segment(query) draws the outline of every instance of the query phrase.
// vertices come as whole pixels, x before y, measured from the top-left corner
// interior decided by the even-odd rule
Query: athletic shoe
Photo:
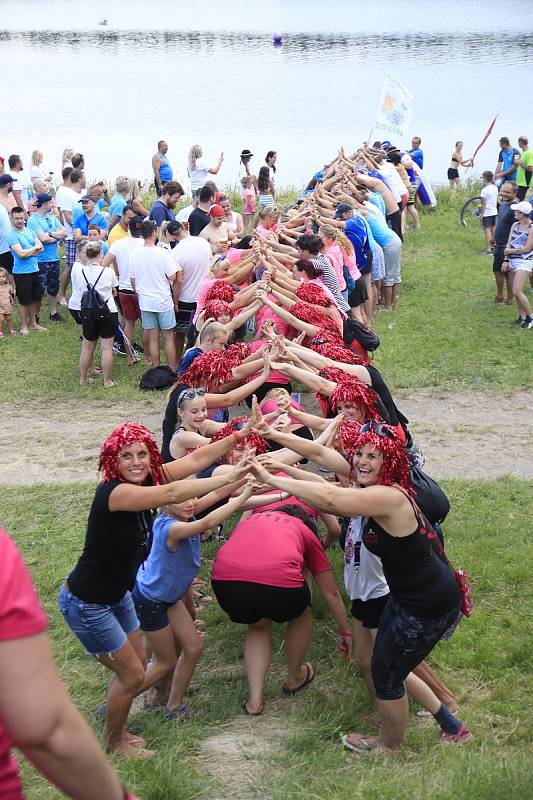
[[[57,311],[55,314],[49,314],[49,319],[54,322],[66,322],[65,318],[61,316]]]
[[[127,352],[125,346],[123,342],[114,342],[112,348],[113,353],[117,354],[118,355],[126,356]]]
[[[521,317],[519,315],[519,317],[511,322],[510,325],[522,325],[522,324],[525,320]]]
[[[526,316],[526,317],[523,321],[520,326],[523,329],[529,329],[533,328],[533,317],[531,316]]]
[[[145,352],[143,347],[140,345],[136,343],[133,343],[133,347],[137,354],[143,353]]]

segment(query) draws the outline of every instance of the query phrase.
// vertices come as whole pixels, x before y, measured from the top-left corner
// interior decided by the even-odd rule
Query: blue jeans
[[[67,624],[83,645],[86,653],[92,655],[108,654],[110,656],[125,644],[129,635],[139,628],[139,624],[130,591],[126,593],[119,602],[109,605],[102,605],[87,603],[74,595],[63,585],[58,596],[58,602],[59,608]]]

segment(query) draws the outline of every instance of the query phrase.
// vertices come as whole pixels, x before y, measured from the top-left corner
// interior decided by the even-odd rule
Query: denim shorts
[[[122,647],[126,642],[129,635],[139,628],[139,621],[136,614],[131,594],[128,590],[119,602],[109,605],[101,605],[88,603],[75,596],[63,585],[60,590],[58,598],[59,608],[68,626],[81,642],[87,654],[94,655],[106,654],[111,655]]]
[[[137,615],[140,623],[140,627],[143,632],[152,632],[161,630],[169,625],[168,608],[175,604],[162,601],[155,601],[151,600],[142,593],[136,584],[132,593],[132,597]]]
[[[171,310],[161,312],[147,311],[141,310],[141,322],[143,329],[147,330],[159,328],[161,330],[171,330],[175,328],[176,324],[176,317],[174,308],[170,309]]]

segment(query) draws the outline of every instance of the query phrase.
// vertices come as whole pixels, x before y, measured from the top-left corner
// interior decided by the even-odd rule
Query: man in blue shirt
[[[161,196],[165,184],[171,182],[173,178],[173,170],[166,155],[168,151],[168,145],[166,141],[160,140],[158,143],[158,150],[152,159],[152,166],[154,173],[155,186],[157,195]]]
[[[64,318],[57,312],[57,296],[59,291],[60,265],[58,249],[58,243],[65,239],[68,232],[51,212],[52,196],[45,192],[36,194],[35,199],[36,210],[30,217],[27,224],[27,228],[34,232],[43,245],[43,251],[37,255],[42,295],[48,294],[48,307],[50,320],[56,322],[65,322]],[[40,311],[40,302],[37,307],[37,316]]]
[[[155,222],[159,228],[163,221],[171,221],[175,220],[175,215],[174,210],[179,200],[184,194],[183,188],[179,182],[171,181],[165,185],[160,196],[153,204],[148,215],[150,220]]]
[[[422,169],[424,161],[423,152],[420,148],[421,144],[421,138],[416,136],[412,138],[412,149],[408,151],[413,161]]]
[[[74,240],[77,242],[87,238],[89,224],[95,224],[105,234],[108,229],[108,223],[105,217],[96,210],[97,199],[92,195],[85,195],[81,200],[79,206],[75,206],[72,213],[72,224],[74,235]]]
[[[13,272],[17,298],[20,306],[21,334],[26,335],[31,331],[46,331],[47,329],[39,325],[36,319],[37,305],[42,298],[37,255],[43,251],[43,245],[34,233],[25,226],[26,212],[22,207],[16,206],[11,210],[11,220],[13,228],[7,237],[7,242],[10,248],[14,259]]]
[[[506,181],[516,181],[517,177],[517,166],[516,162],[520,159],[520,152],[518,149],[511,147],[509,137],[501,137],[499,141],[501,149],[498,157],[498,161],[494,176],[494,183],[499,187]]]

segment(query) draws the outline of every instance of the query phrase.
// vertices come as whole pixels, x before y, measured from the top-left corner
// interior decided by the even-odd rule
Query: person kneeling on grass
[[[146,709],[166,704],[165,719],[183,720],[200,715],[203,711],[187,707],[183,700],[203,648],[202,639],[187,608],[185,598],[201,565],[201,534],[217,526],[238,510],[252,494],[252,483],[239,495],[199,520],[194,516],[226,498],[239,484],[232,483],[199,499],[193,498],[181,504],[173,504],[163,507],[154,521],[152,545],[149,556],[139,569],[132,595],[141,630],[152,652],[151,677],[153,685],[168,675],[170,684],[162,702],[145,702]],[[178,661],[176,653],[182,650]]]
[[[228,540],[218,551],[212,573],[212,586],[218,602],[233,622],[248,625],[244,655],[249,694],[242,707],[245,714],[258,717],[264,710],[264,683],[270,657],[272,622],[287,623],[285,642],[288,672],[287,679],[282,688],[285,695],[294,695],[308,685],[315,677],[314,665],[303,662],[312,637],[312,621],[310,590],[305,578],[305,568],[310,570],[339,627],[338,648],[346,658],[351,654],[351,632],[344,606],[336,585],[332,570],[319,537],[316,523],[300,506],[288,504],[274,510],[257,513],[237,524]]]

